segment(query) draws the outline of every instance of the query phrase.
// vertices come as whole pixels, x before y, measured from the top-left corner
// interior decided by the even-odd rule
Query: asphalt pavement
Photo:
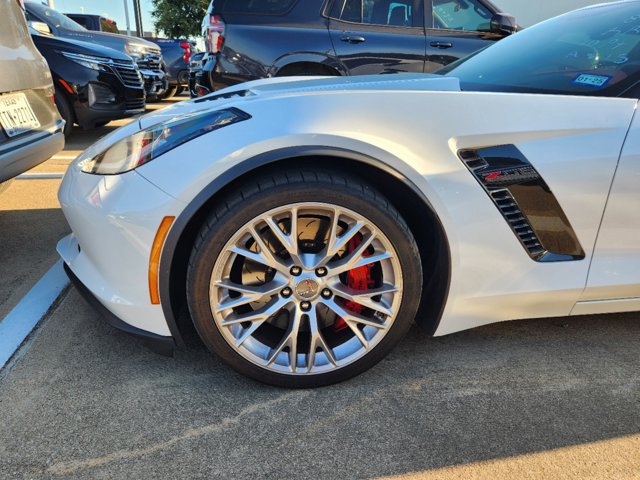
[[[26,342],[14,359],[0,373],[0,479],[81,478],[100,479],[279,478],[349,479],[356,478],[493,479],[640,479],[640,314],[632,314],[506,322],[432,340],[415,328],[390,356],[366,374],[338,385],[317,390],[293,391],[264,386],[236,374],[208,352],[195,337],[171,359],[150,352],[135,339],[108,326],[72,287]],[[56,260],[55,242],[69,230],[54,195],[60,180],[16,180],[0,198],[0,266],[0,320]],[[82,133],[68,144],[68,152],[38,168],[39,172],[63,171],[71,156],[105,131]]]

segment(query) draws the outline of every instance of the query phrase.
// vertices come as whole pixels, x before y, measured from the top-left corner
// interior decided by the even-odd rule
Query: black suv
[[[31,28],[32,39],[37,48],[47,61],[52,74],[55,87],[55,103],[60,113],[66,122],[64,135],[69,135],[74,123],[85,129],[100,127],[112,120],[133,116],[145,112],[145,95],[143,81],[138,69],[130,57],[118,51],[95,44],[70,39],[43,35]]]
[[[51,35],[68,39],[92,43],[119,51],[133,58],[136,63],[143,78],[148,101],[161,98],[166,92],[168,85],[160,48],[156,45],[143,39],[105,32],[90,31],[63,14],[37,1],[30,1],[24,2],[27,18],[30,25],[36,30],[46,35]]]
[[[518,27],[513,17],[500,13],[498,8],[487,0],[212,0],[202,24],[208,52],[204,68],[196,81],[199,95],[234,84],[265,77],[298,75],[355,75],[406,72],[433,72],[441,67],[475,52],[516,31]]]

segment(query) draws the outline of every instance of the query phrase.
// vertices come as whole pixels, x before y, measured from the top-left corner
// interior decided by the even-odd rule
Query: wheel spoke
[[[365,349],[369,349],[369,343],[358,325],[370,326],[383,331],[388,329],[388,324],[385,322],[381,323],[360,315],[356,314],[345,309],[333,300],[321,300],[321,302],[335,313],[338,317],[342,318],[347,325],[359,340]]]
[[[242,331],[240,336],[235,338],[235,343],[236,347],[240,347],[250,337],[270,318],[279,312],[289,302],[283,299],[279,299],[266,307],[248,314],[239,315],[233,314],[228,316],[221,324],[222,327],[228,327],[242,323],[251,322],[250,326]]]
[[[288,274],[289,269],[290,267],[279,260],[275,260],[275,257],[271,256],[274,260],[272,261],[261,253],[255,253],[237,246],[231,246],[229,249],[231,252],[244,257],[249,260],[254,262],[271,268],[284,274]]]
[[[248,322],[261,325],[265,321],[277,313],[289,303],[289,301],[284,299],[279,299],[258,310],[245,314],[239,314],[233,313],[227,316],[220,324],[223,327],[228,327],[230,326]]]
[[[307,368],[308,372],[311,372],[314,366],[316,357],[316,352],[319,347],[322,350],[329,361],[333,366],[337,366],[337,362],[333,351],[326,342],[319,328],[317,317],[317,313],[314,307],[308,314],[311,337],[307,363]]]
[[[388,252],[376,252],[369,256],[364,256],[364,254],[371,245],[375,237],[375,233],[371,233],[365,237],[356,249],[346,257],[337,262],[333,263],[329,266],[329,271],[331,276],[334,277],[353,269],[372,264],[391,258],[391,254]]]
[[[273,217],[266,217],[264,220],[270,229],[290,255],[293,262],[301,267],[301,264],[299,259],[298,238],[298,211],[296,207],[291,210],[290,230],[289,234],[284,233]]]
[[[400,290],[392,284],[386,284],[379,288],[365,291],[360,291],[352,289],[344,285],[340,282],[335,282],[331,287],[335,294],[340,297],[376,311],[388,316],[394,315],[393,314],[392,310],[380,302],[374,301],[372,297],[393,293],[396,293]]]
[[[325,257],[318,266],[324,266],[341,250],[345,248],[350,240],[365,226],[365,222],[361,221],[358,221],[339,237],[337,235],[339,216],[339,212],[336,211],[332,220],[332,226],[329,235],[328,242],[325,253]]]
[[[238,297],[231,297],[226,294],[221,302],[215,305],[214,310],[217,313],[225,310],[232,309],[271,297],[277,294],[286,284],[286,282],[278,281],[274,280],[266,284],[257,286],[244,286],[228,280],[223,280],[215,283],[216,287],[236,292],[242,294]]]
[[[290,370],[295,373],[297,366],[297,339],[302,318],[302,312],[299,308],[294,306],[288,330],[278,345],[271,351],[268,359],[267,360],[267,365],[273,364],[281,352],[288,347],[289,365]]]

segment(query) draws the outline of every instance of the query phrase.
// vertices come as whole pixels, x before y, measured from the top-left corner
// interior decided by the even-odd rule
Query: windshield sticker
[[[586,74],[581,74],[572,82],[579,85],[591,86],[594,87],[601,88],[605,87],[612,77],[604,75]]]

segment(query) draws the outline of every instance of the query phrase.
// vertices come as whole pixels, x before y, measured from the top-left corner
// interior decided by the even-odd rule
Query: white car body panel
[[[65,262],[102,304],[118,317],[137,328],[163,336],[171,336],[160,305],[151,305],[148,286],[148,270],[151,245],[160,222],[164,216],[181,211],[184,205],[165,194],[137,174],[99,177],[85,174],[72,167],[65,176],[59,197],[63,210],[73,210],[74,215],[66,215],[73,233],[58,244],[58,251]],[[95,221],[100,212],[107,212],[106,221]]]
[[[77,164],[71,167],[60,193],[61,202],[68,218],[85,211],[86,219],[70,221],[84,251],[73,257],[61,242],[60,251],[77,276],[95,292],[102,303],[128,323],[161,335],[169,335],[160,307],[150,305],[147,278],[148,259],[154,234],[164,216],[179,214],[208,185],[224,173],[265,152],[291,147],[318,146],[346,149],[380,159],[407,178],[425,194],[443,224],[451,251],[451,282],[445,310],[436,335],[443,335],[501,320],[569,315],[585,290],[590,263],[620,153],[637,105],[637,100],[565,96],[461,92],[453,79],[407,76],[405,81],[400,77],[307,80],[292,84],[290,79],[264,80],[227,91],[250,88],[255,95],[207,102],[186,102],[139,120],[142,128],[188,112],[236,107],[250,114],[253,119],[226,127],[190,141],[115,181],[115,189],[94,208],[89,200],[105,179],[79,172]],[[585,260],[540,264],[531,259],[491,200],[456,154],[459,149],[514,144],[545,179],[572,224],[586,255]],[[128,182],[140,182],[140,190],[129,189],[119,198],[118,187]],[[94,237],[98,245],[113,243],[112,247],[86,251],[84,245]],[[101,143],[93,149],[98,153],[124,134],[117,133]],[[106,211],[109,225],[91,225],[92,220]],[[638,154],[636,142],[628,154]],[[101,291],[99,281],[106,282]]]
[[[640,305],[640,115],[636,115],[626,141],[615,177],[598,239],[586,289],[573,314],[590,313],[598,313],[604,308],[612,308],[612,303],[617,303],[615,311],[626,311],[638,309]],[[609,299],[607,303],[597,302],[602,299]]]

